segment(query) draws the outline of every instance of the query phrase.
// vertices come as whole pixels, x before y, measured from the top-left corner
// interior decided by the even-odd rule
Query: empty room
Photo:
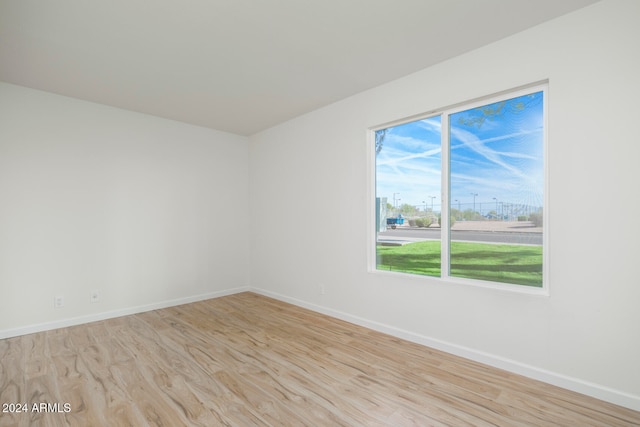
[[[158,1],[0,0],[0,426],[627,426],[640,425],[640,274],[638,266],[640,222],[635,216],[640,178],[638,131],[640,112],[640,0],[388,0],[319,1],[267,0]]]

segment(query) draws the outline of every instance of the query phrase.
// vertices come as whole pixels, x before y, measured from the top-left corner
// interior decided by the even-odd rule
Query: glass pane
[[[440,277],[440,244],[441,234],[439,224],[441,184],[441,117],[437,116],[381,130],[376,133],[376,177],[377,269]]]
[[[450,276],[542,287],[542,223],[544,179],[544,115],[543,91],[459,112],[450,116],[450,211],[451,215],[450,238]]]

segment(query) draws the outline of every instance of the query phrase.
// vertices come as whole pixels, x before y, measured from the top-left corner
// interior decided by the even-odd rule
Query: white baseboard
[[[134,314],[190,303],[224,296],[252,290],[247,286],[225,290],[213,292],[143,305],[87,315],[54,321],[17,328],[0,331],[0,339],[9,338],[39,332],[88,323]]]
[[[525,364],[506,358],[425,336],[339,311],[258,288],[251,288],[250,291],[266,296],[361,326],[442,351],[537,380],[634,410],[640,411],[640,396],[630,394],[604,386]]]

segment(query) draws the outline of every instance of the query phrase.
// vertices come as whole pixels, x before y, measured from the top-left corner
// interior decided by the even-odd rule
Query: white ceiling
[[[304,113],[474,49],[592,3],[597,0],[107,0],[0,0],[0,80],[19,85],[243,135],[249,135]]]

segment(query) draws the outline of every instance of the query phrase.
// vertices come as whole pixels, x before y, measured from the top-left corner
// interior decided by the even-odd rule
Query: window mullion
[[[449,204],[450,182],[450,173],[449,175],[450,162],[449,115],[445,112],[441,117],[441,230],[441,278],[448,278],[450,274],[449,256],[450,248],[450,208]]]

